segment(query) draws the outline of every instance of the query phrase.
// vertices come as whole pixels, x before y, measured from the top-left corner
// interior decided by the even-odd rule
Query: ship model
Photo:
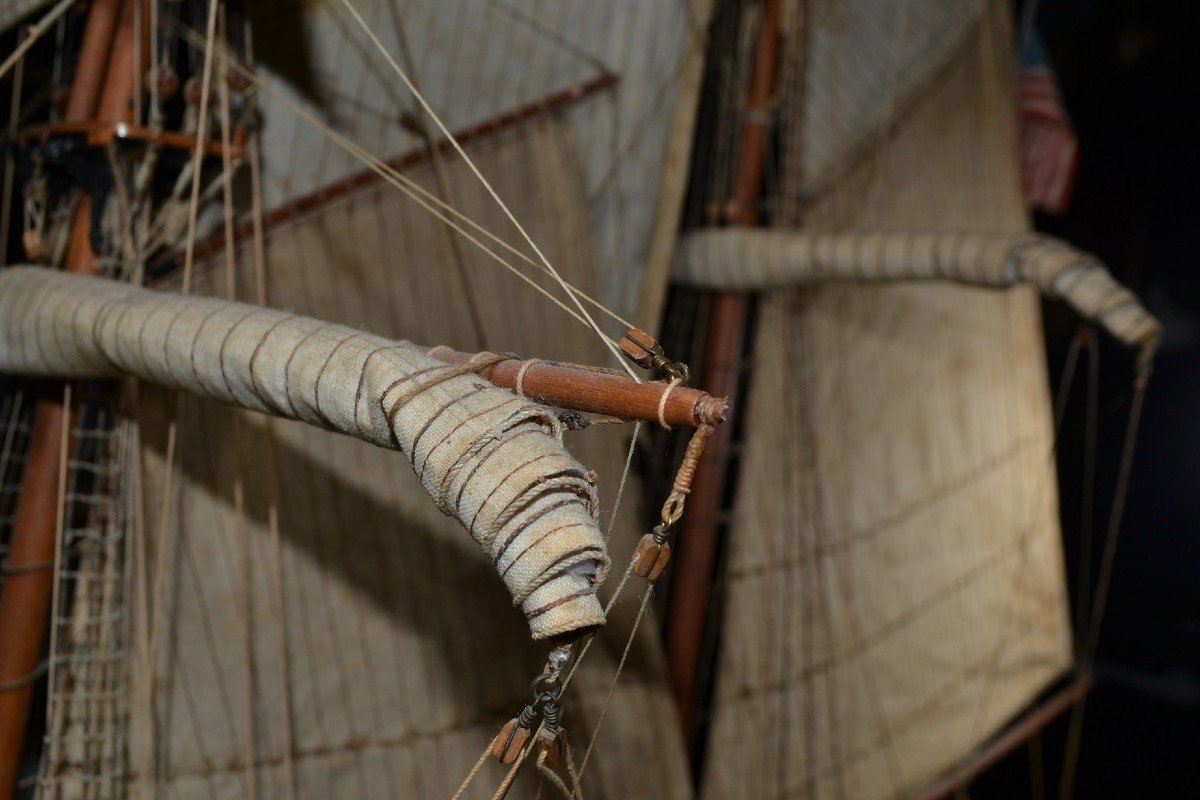
[[[951,796],[1062,714],[1072,718],[1060,790],[1069,797],[1141,405],[1160,327],[1094,257],[1031,231],[1022,191],[1015,106],[1013,10],[1005,3],[940,0],[684,0],[679,3],[343,0],[270,4],[165,0],[0,3],[0,22],[15,43],[0,68],[11,102],[1,239],[17,257],[0,275],[0,798],[450,797],[883,798]],[[1087,327],[1127,345],[1134,381],[1127,439],[1095,574],[1072,619],[1057,510],[1055,416],[1096,338],[1080,335],[1053,400],[1041,333],[1040,298],[1068,306]]]

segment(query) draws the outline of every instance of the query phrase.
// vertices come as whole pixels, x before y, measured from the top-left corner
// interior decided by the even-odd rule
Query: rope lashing
[[[522,398],[526,398],[523,385],[525,376],[529,368],[536,363],[540,363],[541,359],[532,358],[523,361],[515,380],[515,385],[514,389],[517,395]]]
[[[507,354],[499,354],[482,351],[465,364],[449,367],[433,378],[422,381],[418,384],[392,401],[391,415],[394,415],[411,400],[424,392],[452,379],[479,372],[492,365],[512,358]],[[393,424],[395,420],[389,419]]]
[[[657,580],[669,565],[671,549],[668,541],[670,530],[682,516],[694,476],[707,441],[714,431],[714,425],[705,424],[698,426],[690,439],[672,485],[672,490],[662,508],[661,521],[651,532],[642,536],[635,551],[633,569],[635,574],[652,582]]]
[[[671,430],[673,427],[666,422],[664,416],[666,404],[672,391],[683,382],[679,377],[673,377],[664,390],[659,400],[657,408],[657,415],[659,424],[666,430]]]
[[[44,659],[35,666],[32,671],[21,677],[9,682],[0,683],[0,692],[5,692],[14,691],[29,685],[35,682],[48,672],[49,666],[49,661]]]

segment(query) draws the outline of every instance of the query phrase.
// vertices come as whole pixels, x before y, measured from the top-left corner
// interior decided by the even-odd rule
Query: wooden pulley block
[[[655,356],[664,357],[664,351],[662,347],[654,338],[644,331],[636,328],[630,328],[622,337],[618,343],[622,353],[634,363],[643,368],[648,369],[654,366]]]
[[[492,745],[492,756],[504,764],[511,764],[517,760],[529,739],[530,733],[529,729],[521,722],[520,718],[513,718],[504,725]]]
[[[201,100],[203,92],[203,85],[200,79],[194,77],[189,79],[184,85],[184,100],[190,105],[197,107],[201,104]],[[210,105],[216,97],[210,85],[209,98]]]
[[[559,763],[562,759],[568,746],[567,735],[565,729],[549,730],[544,728],[539,731],[536,744],[540,751],[546,753],[546,761],[552,765]]]
[[[243,73],[236,70],[229,70],[226,75],[226,83],[230,90],[236,93],[243,93],[251,87],[251,82]]]
[[[647,533],[640,540],[634,553],[634,573],[640,577],[653,581],[657,580],[669,565],[671,550],[670,545],[654,534]]]
[[[147,85],[154,85],[158,96],[165,100],[173,98],[180,89],[180,77],[175,69],[167,65],[161,65],[147,71],[145,80]]]

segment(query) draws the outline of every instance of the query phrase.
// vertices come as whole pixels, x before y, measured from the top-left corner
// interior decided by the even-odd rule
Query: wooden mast
[[[678,560],[673,568],[667,635],[668,664],[685,737],[690,740],[698,668],[708,616],[718,540],[720,511],[727,477],[732,431],[728,425],[718,427],[708,441],[706,457],[700,461],[692,486],[692,498],[682,522]],[[763,0],[761,21],[741,132],[733,195],[725,213],[730,225],[751,228],[758,223],[773,97],[776,83],[781,12],[780,0]],[[749,299],[743,292],[717,292],[713,298],[703,361],[704,378],[701,384],[713,395],[732,398],[736,395],[746,333]]]
[[[922,793],[916,796],[918,800],[944,800],[957,796],[973,781],[1042,731],[1059,717],[1084,700],[1095,685],[1095,679],[1089,674],[1083,674],[1073,680],[1065,687],[1058,691],[1013,723],[1007,731],[1001,734]]]
[[[51,601],[59,501],[59,485],[63,432],[70,429],[70,410],[63,405],[61,383],[36,402],[26,467],[16,511],[5,580],[0,600],[0,699],[0,800],[10,800],[14,791],[34,686],[33,677],[42,651]],[[67,121],[101,120],[111,122],[132,122],[132,100],[145,66],[134,63],[135,53],[147,54],[147,47],[135,48],[137,4],[146,0],[95,0],[90,9],[79,62],[67,102]],[[82,195],[73,221],[65,268],[72,273],[95,274],[97,259],[91,248],[91,198]]]

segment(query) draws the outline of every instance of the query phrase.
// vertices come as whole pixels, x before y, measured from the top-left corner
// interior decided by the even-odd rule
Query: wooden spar
[[[1015,722],[1009,729],[919,796],[917,800],[943,800],[953,796],[982,774],[1029,740],[1073,706],[1080,702],[1094,687],[1096,681],[1089,675],[1082,675]]]
[[[0,741],[0,800],[10,800],[14,791],[35,681],[28,679],[36,672],[43,645],[52,593],[57,521],[59,512],[58,491],[64,430],[70,430],[70,410],[62,405],[60,384],[36,404],[25,471],[16,509],[6,575],[0,600],[0,687]],[[79,63],[67,104],[67,118],[78,120],[93,116],[113,122],[130,121],[133,88],[145,65],[133,64],[136,4],[146,0],[97,0],[91,5]],[[68,272],[95,274],[95,256],[90,247],[91,201],[84,194],[75,213],[66,260]]]
[[[623,374],[549,361],[526,362],[516,356],[479,370],[478,374],[497,386],[514,390],[520,375],[522,394],[536,401],[561,408],[628,419],[659,423],[659,403],[662,402],[663,422],[673,427],[696,427],[701,424],[718,424],[728,418],[729,400],[696,389],[680,386],[670,390],[666,400],[662,400],[668,384],[658,381],[636,382]],[[459,365],[469,363],[477,354],[456,351],[445,347],[423,348],[430,356],[450,364]]]
[[[685,737],[692,740],[696,680],[708,618],[718,542],[720,512],[727,476],[732,430],[722,425],[712,435],[693,479],[691,500],[681,523],[677,561],[673,568],[666,636],[668,664]],[[758,222],[758,204],[762,193],[771,104],[776,82],[781,14],[780,0],[764,0],[756,51],[741,134],[733,196],[725,211],[731,225],[750,227]],[[704,386],[714,395],[735,397],[744,347],[749,304],[747,294],[720,291],[714,295],[704,357]]]

